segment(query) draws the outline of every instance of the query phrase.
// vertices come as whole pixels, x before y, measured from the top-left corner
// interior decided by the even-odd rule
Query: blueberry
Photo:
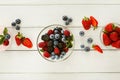
[[[63,58],[64,56],[65,55],[60,55],[60,58]]]
[[[21,20],[19,19],[17,19],[15,20],[16,24],[20,24],[21,22]]]
[[[90,47],[86,47],[83,49],[87,52],[91,51],[90,50]]]
[[[58,41],[54,41],[54,45],[58,45]]]
[[[63,37],[62,40],[65,44],[66,40],[65,37],[64,39]]]
[[[56,54],[54,53],[53,51],[51,54],[52,56]]]
[[[55,55],[52,55],[51,58],[52,59],[54,60],[56,58]]]
[[[50,37],[50,39],[54,39],[54,34],[51,34]]]
[[[17,23],[13,22],[10,24],[15,27],[17,25],[15,24]]]
[[[82,44],[82,45],[79,46],[82,48],[86,47]]]
[[[67,22],[68,18],[67,16],[63,16],[62,18],[65,22],[66,20]]]
[[[58,30],[54,30],[54,33],[57,34],[58,32]]]
[[[57,59],[61,58],[57,55],[55,55],[55,58]]]
[[[70,18],[69,17],[68,22],[72,22],[72,18]]]
[[[59,39],[60,38],[60,34],[55,34],[55,39]]]
[[[62,38],[66,38],[66,36],[64,35],[62,35]]]
[[[65,21],[65,25],[69,25],[69,24],[68,20],[66,23]]]
[[[6,34],[5,37],[5,39],[10,39],[11,36],[8,34]]]
[[[62,50],[61,55],[64,55],[67,54],[63,51]]]
[[[79,34],[80,36],[84,36],[85,32],[84,34],[84,31],[80,31]]]
[[[61,30],[61,33],[64,34],[64,30]]]
[[[20,26],[16,26],[16,30],[20,30]]]
[[[88,43],[92,43],[93,41],[93,39],[92,38],[88,38],[87,41]]]

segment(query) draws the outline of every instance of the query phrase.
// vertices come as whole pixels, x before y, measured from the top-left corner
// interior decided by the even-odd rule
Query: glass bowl
[[[10,31],[8,30],[8,28],[6,28],[6,31],[4,31],[5,30],[5,27],[0,27],[0,51],[5,51],[11,45],[11,34],[10,34]],[[6,37],[6,34],[8,37]],[[6,40],[6,42],[4,42]],[[8,36],[9,35],[9,36]],[[8,37],[9,37],[9,38]]]
[[[113,24],[114,28],[113,26],[112,31],[109,32],[105,30],[106,29],[104,28],[109,24],[106,25],[104,25],[106,26],[102,28],[100,35],[101,39],[101,43],[102,42],[105,47],[106,45],[106,48],[113,49],[113,48],[116,49],[120,49],[120,48],[115,48],[117,47],[113,46],[113,43],[118,42],[116,41],[120,40],[120,38],[118,38],[118,40],[115,40],[111,37],[110,36],[112,32],[117,32],[118,36],[120,37],[120,24],[116,23],[108,23],[111,24]],[[112,42],[108,45],[107,45],[104,43],[105,39],[103,42],[103,34],[107,34],[107,35],[111,41],[109,42]],[[117,28],[119,28],[119,31],[117,31]]]
[[[37,49],[40,55],[45,59],[52,62],[57,62],[66,60],[72,53],[72,52],[74,48],[74,39],[73,35],[67,27],[57,24],[53,24],[55,25],[50,25],[41,30],[41,31],[38,36],[37,39]],[[62,34],[64,34],[65,32],[66,36]],[[67,33],[69,34],[66,34]]]

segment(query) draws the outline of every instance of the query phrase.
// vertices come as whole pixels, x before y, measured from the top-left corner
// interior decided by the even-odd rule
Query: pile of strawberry
[[[111,46],[116,48],[120,48],[120,27],[115,25],[114,23],[110,23],[106,25],[103,31],[104,32],[102,36],[103,42],[105,46],[110,46],[111,44]]]
[[[38,43],[38,48],[40,48],[40,52],[45,58],[49,58],[51,60],[58,60],[59,58],[59,60],[63,58],[66,54],[68,51],[70,47],[71,49],[73,45],[72,41],[73,43],[73,35],[67,30],[62,29],[61,27],[56,27],[53,29],[51,29],[46,32],[48,33],[45,33],[45,34],[41,36],[41,38],[43,41]]]

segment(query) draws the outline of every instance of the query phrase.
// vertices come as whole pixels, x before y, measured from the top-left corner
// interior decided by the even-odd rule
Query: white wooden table
[[[18,47],[17,47],[13,38],[12,43],[11,47],[6,51],[2,52],[0,52],[0,80],[55,80],[53,79],[62,80],[60,79],[67,80],[74,80],[72,79],[81,80],[89,80],[87,79],[94,80],[119,80],[120,78],[120,50],[113,49],[111,48],[107,48],[101,43],[100,38],[100,32],[102,28],[106,24],[110,22],[113,22],[120,23],[120,1],[116,0],[64,0],[0,0],[0,26],[6,26],[10,28],[8,29],[13,29],[9,26],[11,26],[11,22],[15,20],[16,18],[20,18],[22,21],[22,25],[21,32],[25,35],[29,37],[30,37],[33,42],[33,46],[34,45],[32,49],[28,49],[22,46]],[[45,60],[40,56],[37,50],[36,45],[36,40],[39,33],[44,27],[53,24],[64,24],[61,18],[63,15],[67,15],[73,18],[73,22],[69,27],[69,29],[73,32],[75,39],[75,48],[71,56],[65,61],[56,63],[52,63]],[[84,41],[80,40],[79,31],[83,30],[82,26],[81,21],[84,16],[89,16],[92,15],[99,20],[99,27],[96,31],[90,30],[85,34],[88,36],[94,38],[94,43],[101,44],[100,46],[103,48],[104,52],[102,55],[97,52],[92,50],[88,53],[85,52],[80,49],[80,44]],[[15,29],[12,32],[13,37],[16,33]]]

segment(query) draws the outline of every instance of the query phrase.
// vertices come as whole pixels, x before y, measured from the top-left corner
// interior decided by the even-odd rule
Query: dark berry
[[[21,20],[19,19],[17,19],[15,20],[16,24],[20,24],[21,22]]]
[[[86,47],[83,49],[87,52],[91,51],[90,50],[90,47]]]
[[[5,37],[5,39],[10,39],[11,36],[8,34],[6,34]]]
[[[48,47],[48,52],[51,53],[53,52],[54,48],[52,47]]]
[[[20,26],[16,26],[16,30],[20,30]]]
[[[15,24],[17,23],[13,22],[10,24],[15,27],[17,25]]]
[[[62,47],[63,44],[62,43],[58,43],[58,48],[62,48],[63,46]]]
[[[82,48],[86,47],[82,44],[82,45],[79,46]]]
[[[63,16],[62,18],[65,22],[66,20],[67,22],[68,18],[67,16]]]
[[[50,39],[48,35],[46,34],[47,35],[42,35],[41,39],[45,41],[49,41],[49,39]]]
[[[92,43],[93,41],[93,39],[92,38],[88,38],[87,41],[88,43]]]
[[[84,36],[85,32],[84,34],[84,31],[80,31],[79,34],[80,36]]]
[[[65,25],[69,25],[69,24],[68,20],[66,23],[65,21]]]
[[[47,46],[53,46],[53,42],[51,41],[50,40],[47,44]]]
[[[72,22],[72,18],[70,18],[69,17],[68,22]]]

